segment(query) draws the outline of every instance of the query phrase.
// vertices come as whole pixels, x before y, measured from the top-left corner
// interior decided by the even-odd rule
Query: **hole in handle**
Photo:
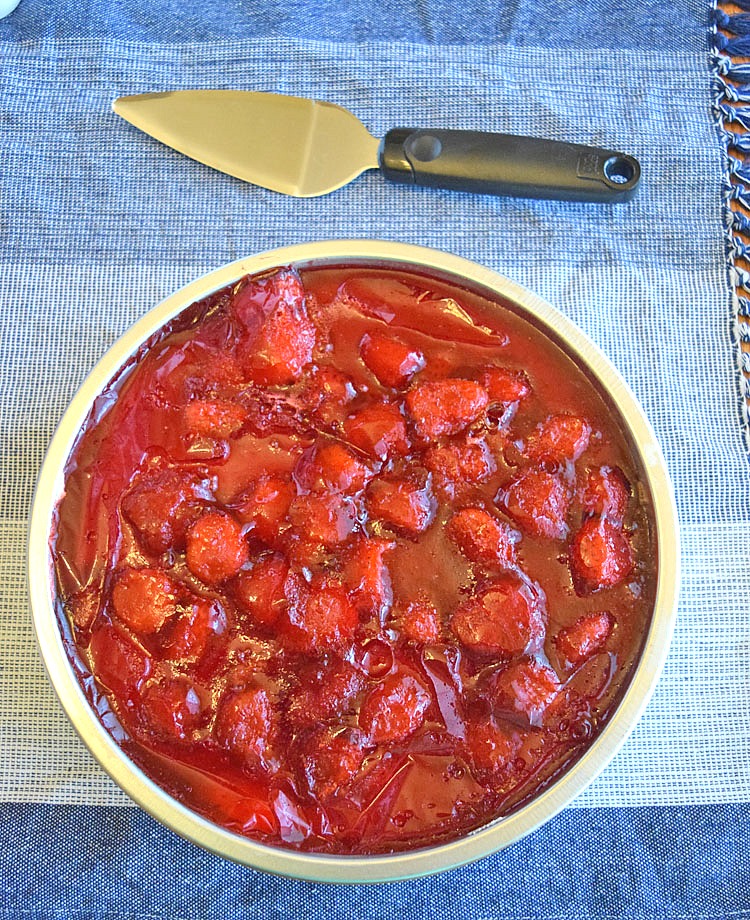
[[[629,158],[622,156],[612,156],[607,159],[603,166],[604,175],[612,183],[618,185],[625,185],[632,182],[636,177],[636,170],[634,164]]]

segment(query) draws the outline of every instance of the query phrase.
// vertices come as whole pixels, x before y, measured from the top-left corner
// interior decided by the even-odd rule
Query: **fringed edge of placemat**
[[[740,409],[746,446],[750,453],[750,0],[734,0],[730,4],[714,0],[711,10],[710,49],[713,78],[712,89],[714,119],[722,141],[724,152],[724,166],[722,177],[723,216],[726,234],[728,272],[734,315],[734,331],[741,391]]]

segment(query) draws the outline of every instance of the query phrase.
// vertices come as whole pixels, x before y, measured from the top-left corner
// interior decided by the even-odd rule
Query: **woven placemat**
[[[750,801],[750,751],[745,717],[750,708],[749,626],[746,599],[750,595],[748,481],[738,363],[728,330],[731,317],[722,239],[721,150],[711,120],[708,72],[703,54],[665,48],[657,52],[423,45],[387,42],[361,44],[275,39],[160,44],[104,39],[49,39],[0,43],[2,233],[0,237],[0,421],[5,457],[0,499],[0,800],[66,803],[121,803],[124,799],[89,757],[57,707],[36,653],[25,592],[24,541],[34,479],[55,424],[81,380],[110,343],[136,318],[179,285],[220,264],[269,247],[325,237],[381,237],[429,245],[475,259],[536,291],[577,322],[607,353],[636,392],[662,443],[676,489],[684,542],[684,581],[676,634],[663,679],[643,720],[615,762],[577,803],[584,806]],[[323,199],[293,200],[240,183],[178,155],[134,130],[111,113],[111,100],[120,93],[203,86],[278,90],[329,99],[350,107],[377,135],[398,124],[449,124],[608,145],[634,153],[643,162],[643,191],[626,206],[594,206],[502,199],[391,186],[372,174]]]

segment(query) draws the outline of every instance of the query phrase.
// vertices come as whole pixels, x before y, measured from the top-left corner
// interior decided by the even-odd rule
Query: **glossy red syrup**
[[[553,780],[590,745],[615,707],[639,652],[652,610],[656,562],[648,500],[615,414],[564,352],[510,307],[427,276],[376,268],[344,266],[246,278],[194,305],[160,331],[101,393],[69,461],[53,539],[60,604],[71,653],[92,704],[127,754],[167,791],[202,815],[239,834],[284,847],[339,854],[384,853],[449,841],[516,808]]]

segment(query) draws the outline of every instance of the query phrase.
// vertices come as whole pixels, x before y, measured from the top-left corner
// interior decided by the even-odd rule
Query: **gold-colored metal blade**
[[[141,130],[174,149],[217,170],[266,188],[297,197],[311,197],[326,194],[346,184],[364,171],[378,166],[378,141],[351,112],[335,104],[279,94],[226,90],[188,90],[119,97],[113,104],[114,112]]]

